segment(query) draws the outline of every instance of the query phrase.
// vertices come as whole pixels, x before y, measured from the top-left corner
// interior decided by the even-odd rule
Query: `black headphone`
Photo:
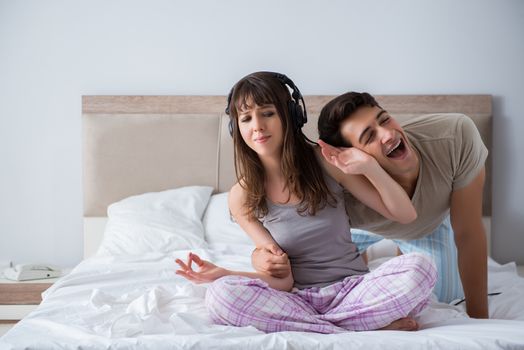
[[[272,72],[268,72],[275,76],[284,86],[288,86],[292,91],[291,95],[293,100],[288,101],[288,112],[291,118],[294,130],[297,131],[307,122],[307,114],[303,97],[299,90],[290,78],[283,74]],[[230,115],[230,106],[232,97],[235,87],[235,85],[231,90],[228,96],[227,101],[227,105],[225,111],[226,115]],[[233,136],[233,124],[231,118],[230,119],[228,127],[230,135]],[[302,101],[303,109],[300,105],[300,101]]]

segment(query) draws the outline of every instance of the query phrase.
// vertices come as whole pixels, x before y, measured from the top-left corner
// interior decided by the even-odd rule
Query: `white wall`
[[[89,0],[83,1],[0,0],[0,261],[47,261],[66,266],[79,263],[82,253],[81,95],[90,94],[226,94],[234,82],[244,75],[256,70],[273,70],[287,73],[305,94],[337,94],[350,90],[366,90],[375,94],[428,94],[478,93],[494,95],[494,164],[493,255],[501,262],[516,260],[524,264],[524,157],[521,152],[524,129],[524,2],[517,0],[372,1],[272,0],[268,1],[158,0],[128,1]]]

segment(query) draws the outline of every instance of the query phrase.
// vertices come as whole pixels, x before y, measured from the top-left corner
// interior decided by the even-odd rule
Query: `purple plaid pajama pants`
[[[328,286],[320,288],[314,287],[293,292],[284,292],[270,288],[265,281],[239,276],[227,276],[214,281],[209,287],[206,294],[206,306],[214,322],[218,324],[238,326],[252,326],[264,332],[293,331],[303,331],[323,333],[337,333],[351,331],[375,330],[386,326],[394,321],[407,316],[415,316],[427,305],[429,297],[435,284],[437,275],[435,265],[429,256],[419,253],[409,253],[391,259],[373,271],[364,275],[352,276]]]

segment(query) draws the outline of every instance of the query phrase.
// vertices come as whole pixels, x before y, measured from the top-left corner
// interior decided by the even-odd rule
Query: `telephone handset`
[[[59,277],[61,274],[61,269],[55,266],[47,264],[18,264],[13,267],[7,268],[4,271],[4,276],[8,279],[18,281],[52,278]]]

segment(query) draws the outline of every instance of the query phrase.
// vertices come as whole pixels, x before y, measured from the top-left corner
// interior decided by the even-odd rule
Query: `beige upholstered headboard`
[[[212,185],[217,192],[228,191],[235,181],[232,141],[227,128],[228,116],[224,114],[226,96],[82,96],[83,131],[84,217],[105,217],[108,204],[131,195],[189,185]],[[404,95],[400,96],[376,96],[380,105],[400,120],[426,113],[445,112],[457,112],[466,114],[474,120],[487,147],[491,150],[492,110],[490,95]],[[314,141],[317,137],[317,118],[321,107],[335,96],[305,96],[308,115],[308,121],[303,131]],[[483,211],[485,216],[491,216],[491,157],[488,157]]]

